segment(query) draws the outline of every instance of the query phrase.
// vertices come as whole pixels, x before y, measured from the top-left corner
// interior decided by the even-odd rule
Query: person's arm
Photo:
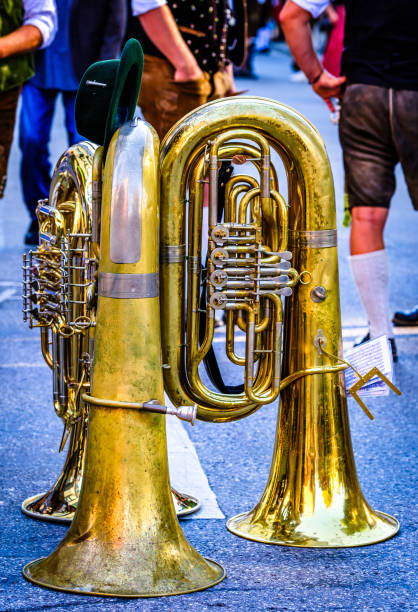
[[[31,26],[35,27],[40,31],[42,38],[41,44],[38,46],[42,49],[50,45],[54,39],[58,26],[58,22],[56,6],[54,0],[23,0],[24,12],[23,26]]]
[[[54,0],[23,0],[24,12],[24,17],[22,26],[7,35],[0,38],[0,59],[15,55],[27,53],[39,48],[43,48],[51,43],[55,35],[57,27],[57,15]]]
[[[329,21],[332,26],[335,26],[339,20],[339,16],[333,5],[330,3],[326,9],[326,13]]]
[[[151,41],[173,66],[175,71],[174,76],[174,81],[181,81],[196,80],[204,75],[198,64],[194,56],[183,39],[171,12],[167,5],[163,5],[139,15],[140,22],[145,32]]]
[[[312,16],[310,12],[306,10],[291,0],[288,0],[280,15],[280,22],[287,42],[294,58],[296,62],[305,74],[315,93],[323,98],[329,109],[333,112],[336,112],[331,97],[341,97],[342,93],[342,87],[346,80],[344,76],[340,77],[336,77],[324,70],[313,46],[310,22]]]
[[[30,25],[24,25],[13,32],[0,38],[0,59],[6,58],[10,56],[23,54],[34,50],[41,46],[43,39],[41,32],[36,26]]]

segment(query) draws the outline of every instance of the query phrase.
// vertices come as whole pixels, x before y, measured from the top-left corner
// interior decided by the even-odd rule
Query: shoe
[[[409,311],[401,312],[403,311],[395,312],[393,319],[393,324],[396,326],[418,326],[418,305],[415,308]]]
[[[396,345],[394,338],[389,338],[389,340],[391,347],[393,361],[394,363],[398,362],[398,357]],[[370,332],[369,332],[362,338],[357,338],[354,343],[354,347],[358,346],[370,340]]]
[[[25,245],[38,245],[39,243],[39,228],[37,219],[33,219],[30,224],[28,229],[25,235],[24,240]]]

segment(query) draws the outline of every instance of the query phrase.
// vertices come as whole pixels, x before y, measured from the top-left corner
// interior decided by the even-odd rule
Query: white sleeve
[[[134,16],[137,16],[145,13],[153,9],[158,8],[166,4],[166,0],[131,0],[132,12]]]
[[[296,4],[307,11],[311,14],[313,18],[317,18],[326,8],[330,4],[330,0],[291,0]]]
[[[43,42],[40,48],[46,48],[53,40],[57,30],[57,14],[54,0],[23,0],[24,12],[24,25],[31,25],[35,26],[40,30],[43,40]]]

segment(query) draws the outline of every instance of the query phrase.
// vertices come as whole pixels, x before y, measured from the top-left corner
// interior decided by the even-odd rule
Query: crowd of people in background
[[[38,243],[38,229],[35,211],[38,199],[47,198],[51,167],[47,150],[56,100],[61,93],[65,111],[65,124],[70,146],[81,138],[74,123],[74,103],[78,83],[86,67],[94,61],[118,57],[124,40],[133,35],[141,42],[145,55],[143,81],[139,102],[143,114],[162,138],[173,124],[185,114],[209,100],[236,94],[234,77],[257,78],[253,60],[256,53],[268,53],[273,41],[287,41],[293,56],[294,80],[305,80],[334,112],[336,99],[341,101],[340,139],[343,151],[348,207],[351,218],[351,268],[369,320],[369,332],[360,342],[385,334],[391,341],[393,357],[397,357],[389,306],[389,271],[383,233],[395,185],[394,167],[400,161],[414,207],[418,210],[418,46],[416,30],[418,6],[406,0],[387,0],[382,8],[380,1],[340,0],[213,0],[87,0],[56,0],[56,12],[52,0],[8,0],[0,8],[0,198],[4,190],[18,96],[22,93],[19,133],[22,190],[31,221],[24,242],[29,245]],[[396,313],[394,323],[418,325],[418,307],[407,313]],[[322,43],[314,42],[319,31]]]

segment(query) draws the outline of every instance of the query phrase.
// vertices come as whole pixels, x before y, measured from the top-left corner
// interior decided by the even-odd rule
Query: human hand
[[[174,77],[174,82],[183,82],[188,81],[197,80],[203,77],[204,75],[202,71],[198,65],[196,61],[195,61],[175,68]]]
[[[338,13],[330,3],[326,9],[326,13],[328,17],[330,23],[334,26],[336,25],[339,20],[339,17]]]
[[[334,113],[335,109],[332,98],[342,98],[343,86],[346,81],[346,76],[336,77],[325,70],[324,69],[319,79],[312,85],[312,88],[316,94],[323,98],[327,106],[332,113]]]

